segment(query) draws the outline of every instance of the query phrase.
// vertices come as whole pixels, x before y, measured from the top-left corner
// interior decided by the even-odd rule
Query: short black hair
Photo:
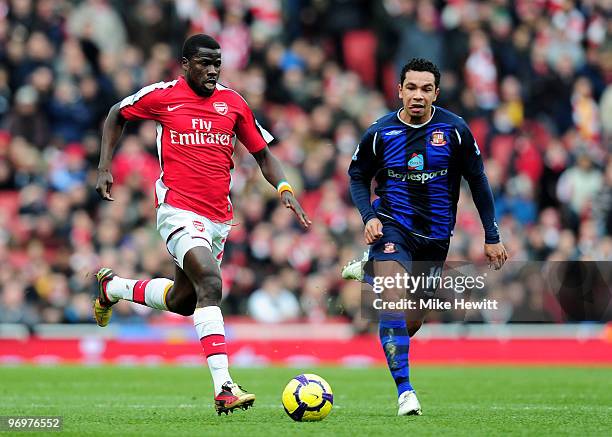
[[[195,34],[187,39],[184,43],[182,50],[182,57],[189,59],[197,53],[200,48],[220,49],[220,45],[214,38],[209,35],[203,34]]]
[[[400,84],[402,84],[405,79],[405,76],[408,71],[421,71],[430,72],[434,75],[435,83],[435,87],[439,89],[441,75],[439,70],[437,66],[432,62],[426,59],[422,58],[413,58],[402,68],[400,78]]]

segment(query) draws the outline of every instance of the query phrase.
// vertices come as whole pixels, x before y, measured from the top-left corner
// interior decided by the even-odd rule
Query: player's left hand
[[[281,201],[285,207],[292,210],[298,219],[299,223],[304,229],[308,229],[311,223],[312,223],[293,194],[289,191],[284,191],[281,195]]]
[[[110,201],[114,201],[111,195],[111,190],[113,183],[113,177],[109,169],[99,169],[98,172],[96,186],[96,190],[101,197],[105,200]]]
[[[489,267],[493,267],[495,270],[499,270],[504,264],[508,258],[508,254],[502,242],[494,244],[484,244],[484,251],[489,263]]]

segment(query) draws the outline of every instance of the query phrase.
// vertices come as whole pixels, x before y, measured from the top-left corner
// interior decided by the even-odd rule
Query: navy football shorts
[[[443,240],[426,238],[412,233],[399,223],[388,219],[383,219],[383,237],[370,247],[368,261],[396,261],[404,268],[406,272],[412,275],[440,276],[449,250],[450,239]],[[434,294],[435,290],[421,290],[428,295]],[[370,276],[368,271],[365,276]]]

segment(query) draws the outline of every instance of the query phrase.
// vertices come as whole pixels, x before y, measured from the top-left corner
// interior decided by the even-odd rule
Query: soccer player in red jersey
[[[218,83],[221,65],[221,50],[217,41],[208,35],[198,34],[186,39],[182,52],[182,67],[184,74],[176,80],[149,85],[113,106],[104,123],[96,189],[103,200],[112,201],[111,190],[113,179],[110,170],[113,152],[121,136],[126,121],[140,119],[156,120],[157,124],[157,143],[161,174],[155,185],[158,230],[176,264],[174,281],[164,278],[138,280],[118,277],[110,268],[101,268],[97,274],[99,292],[94,304],[94,312],[98,326],[107,326],[112,313],[112,306],[121,298],[154,308],[192,317],[213,378],[216,410],[220,414],[238,408],[248,409],[256,398],[234,383],[229,373],[223,317],[219,305],[222,294],[220,267],[225,242],[229,233],[233,209],[229,196],[233,153],[236,139],[241,141],[257,161],[266,180],[278,189],[282,204],[294,212],[303,228],[308,228],[311,223],[298,202],[279,162],[266,146],[274,138],[259,125],[245,100],[236,92]]]

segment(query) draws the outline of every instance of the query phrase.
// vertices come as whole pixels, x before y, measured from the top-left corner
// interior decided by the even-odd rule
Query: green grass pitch
[[[386,368],[357,369],[332,367],[299,369],[285,368],[237,369],[232,372],[235,379],[257,395],[256,407],[247,411],[240,410],[228,416],[217,416],[213,409],[210,378],[206,368],[180,367],[0,367],[0,415],[63,415],[65,431],[47,435],[84,436],[234,436],[239,437],[270,436],[345,436],[500,435],[608,435],[612,427],[612,367],[604,368],[489,367],[433,366],[420,365],[411,369],[411,377],[424,410],[422,417],[396,417],[396,399],[394,386]],[[334,391],[334,408],[326,420],[316,423],[293,423],[283,410],[280,401],[281,391],[289,378],[303,372],[317,373],[329,381]],[[37,435],[21,432],[15,435]]]

